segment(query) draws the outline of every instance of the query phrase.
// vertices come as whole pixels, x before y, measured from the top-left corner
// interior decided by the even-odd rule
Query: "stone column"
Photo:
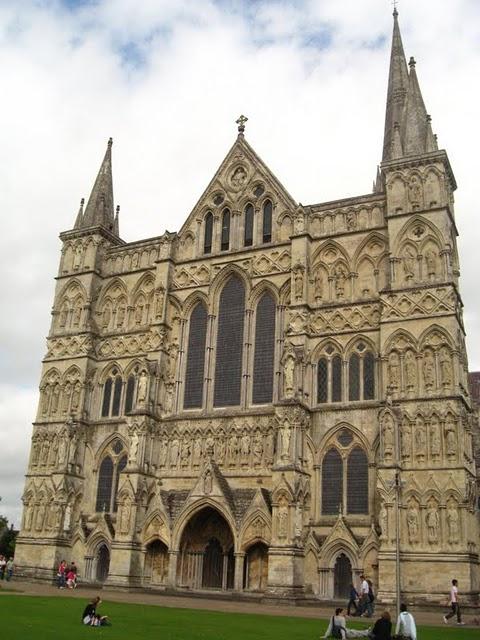
[[[234,587],[234,591],[243,591],[243,577],[245,557],[246,554],[242,552],[237,552],[234,554],[235,558],[235,564]]]
[[[168,553],[169,562],[168,567],[168,572],[167,583],[169,587],[174,588],[176,587],[177,577],[177,564],[179,551],[175,550],[169,550]]]

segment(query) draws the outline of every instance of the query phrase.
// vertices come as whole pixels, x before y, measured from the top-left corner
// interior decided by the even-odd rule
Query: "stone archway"
[[[263,591],[266,589],[268,576],[268,549],[267,545],[261,542],[257,542],[247,549],[245,558],[244,573],[244,589],[255,591]]]
[[[146,550],[144,568],[144,585],[164,585],[167,583],[168,573],[168,548],[163,542],[158,539],[155,539],[147,545]]]
[[[194,515],[187,524],[182,534],[177,569],[177,584],[180,588],[199,589],[217,589],[222,590],[233,589],[235,564],[234,559],[234,541],[231,529],[224,517],[215,509],[211,507],[206,507]]]
[[[108,577],[109,572],[110,560],[110,552],[106,544],[102,543],[98,548],[96,554],[96,581],[102,583],[106,581]]]
[[[334,568],[334,598],[344,599],[348,598],[351,584],[353,579],[352,576],[352,565],[345,553],[342,553],[337,556]]]

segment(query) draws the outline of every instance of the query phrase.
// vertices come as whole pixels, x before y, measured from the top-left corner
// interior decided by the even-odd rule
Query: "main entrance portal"
[[[233,589],[234,583],[234,544],[232,532],[224,517],[217,511],[210,506],[199,511],[188,523],[182,535],[177,571],[177,583],[179,587],[195,589],[216,589],[220,590]]]
[[[334,594],[335,598],[340,598],[344,599],[349,597],[350,585],[352,582],[352,567],[349,558],[343,553],[341,553],[336,560],[334,571]]]

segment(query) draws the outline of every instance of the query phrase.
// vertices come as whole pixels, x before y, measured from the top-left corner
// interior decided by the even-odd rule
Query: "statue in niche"
[[[72,513],[72,509],[70,503],[67,503],[66,508],[65,506],[65,511],[63,523],[63,530],[65,531],[69,531],[71,526]]]
[[[286,538],[288,534],[288,507],[285,501],[283,500],[278,509],[278,514],[277,518],[278,524],[278,538]]]
[[[66,325],[67,319],[67,314],[68,312],[66,306],[63,306],[60,312],[59,322],[59,326],[63,329]]]
[[[57,502],[55,502],[52,508],[53,522],[53,528],[58,531],[62,529],[63,511],[62,505]]]
[[[41,446],[39,441],[38,440],[38,436],[34,436],[32,444],[32,453],[31,462],[32,466],[36,466],[38,463],[40,455]]]
[[[136,464],[137,460],[138,451],[139,443],[139,437],[136,429],[134,429],[130,436],[129,458],[128,460],[129,464]]]
[[[303,272],[301,268],[297,268],[294,273],[294,283],[295,299],[298,300],[303,297]]]
[[[432,248],[431,248],[426,251],[425,258],[427,269],[427,273],[429,277],[435,277],[437,272],[437,255],[436,251]]]
[[[181,465],[185,467],[189,465],[191,452],[191,447],[189,442],[185,439],[182,444],[181,453]]]
[[[417,377],[416,360],[414,355],[411,351],[407,351],[405,358],[405,376],[406,386],[411,388],[415,388],[417,384]]]
[[[122,305],[118,308],[117,317],[117,327],[122,327],[124,323],[126,314],[126,309],[124,305]]]
[[[139,377],[138,381],[137,400],[140,403],[145,403],[147,398],[148,377],[146,371],[142,370]]]
[[[439,357],[440,372],[441,376],[441,381],[444,386],[450,386],[452,383],[452,369],[451,358],[449,353],[446,347],[443,347],[440,352]]]
[[[81,318],[82,309],[81,305],[77,305],[74,309],[72,318],[72,322],[74,326],[79,326]]]
[[[403,266],[404,276],[407,281],[412,279],[414,277],[415,269],[415,264],[416,256],[412,249],[408,244],[404,251],[403,258]]]
[[[289,460],[290,458],[291,429],[291,427],[287,419],[285,418],[282,425],[279,430],[280,435],[280,439],[279,448],[281,452],[281,460]]]
[[[48,461],[49,449],[49,441],[47,436],[45,436],[42,444],[40,461],[43,466],[46,466]]]
[[[263,448],[263,439],[260,433],[258,431],[254,437],[253,446],[253,452],[254,462],[255,466],[261,466],[262,462]]]
[[[395,351],[390,354],[388,365],[388,372],[389,384],[391,388],[395,389],[400,386],[400,362],[398,354]]]
[[[29,503],[28,502],[25,506],[24,525],[23,529],[27,530],[27,531],[31,529],[32,524],[33,506]]]
[[[58,464],[61,465],[65,463],[66,459],[66,455],[68,443],[67,438],[65,431],[63,431],[60,436],[59,440],[58,459]]]
[[[250,453],[250,436],[246,433],[244,433],[241,438],[241,451],[242,463],[244,464],[248,464]]]
[[[426,517],[427,537],[430,544],[438,542],[439,525],[440,523],[439,517],[438,510],[434,502],[430,502],[427,510]]]
[[[229,454],[230,466],[234,466],[236,463],[239,449],[238,438],[235,433],[230,437],[229,444]]]
[[[224,461],[225,457],[226,447],[225,441],[223,438],[219,438],[216,443],[216,462],[222,465]]]
[[[303,532],[303,513],[301,504],[297,503],[295,507],[294,533],[296,539],[301,539]]]
[[[267,464],[271,464],[273,460],[274,452],[274,443],[273,432],[270,430],[267,434],[265,440],[265,461]]]
[[[212,435],[208,435],[205,441],[205,456],[209,458],[213,458],[214,456],[214,447],[215,443],[214,439]]]
[[[169,346],[168,357],[169,355],[168,362],[168,378],[174,382],[178,354],[179,348],[178,344],[176,340]]]
[[[416,420],[415,439],[415,452],[418,457],[425,456],[426,450],[426,437],[425,426],[422,420],[420,418]]]
[[[64,387],[62,402],[62,411],[63,413],[67,413],[69,409],[70,402],[70,398],[72,391],[72,386],[70,382],[67,382]]]
[[[197,437],[194,442],[193,449],[193,465],[195,466],[199,466],[200,464],[202,453],[202,443],[201,438]]]
[[[430,424],[430,450],[432,457],[437,458],[441,455],[441,449],[440,426],[439,422],[436,417],[432,417]]]
[[[446,516],[447,523],[448,529],[448,539],[449,543],[453,544],[459,541],[459,515],[454,500],[449,501]]]
[[[445,440],[446,450],[447,456],[455,456],[457,452],[457,442],[455,424],[450,415],[445,424]]]
[[[388,539],[388,511],[385,505],[385,502],[382,502],[382,504],[379,515],[379,522],[381,533],[380,539],[387,541]]]
[[[407,512],[407,524],[408,534],[409,540],[411,544],[415,543],[418,539],[419,527],[419,517],[418,508],[413,500],[409,505]]]
[[[314,296],[316,300],[320,300],[322,298],[323,294],[323,281],[321,268],[317,269],[314,275]]]
[[[106,305],[105,305],[102,318],[103,326],[105,328],[109,327],[111,319],[111,312],[109,304],[108,304]]]
[[[165,293],[165,291],[163,287],[159,287],[156,292],[155,314],[157,318],[162,316],[164,303]]]
[[[422,185],[417,175],[412,175],[409,181],[408,188],[408,192],[409,200],[414,210],[419,208],[421,202],[422,196]]]
[[[243,167],[238,167],[234,172],[231,178],[231,183],[234,189],[238,190],[242,188],[245,184],[247,179],[247,173]]]
[[[204,481],[204,493],[207,495],[211,494],[213,487],[213,482],[212,475],[210,469],[206,469],[208,470],[205,472]]]
[[[346,215],[346,224],[347,230],[355,230],[357,226],[357,222],[356,215],[353,211],[348,211]]]
[[[335,291],[337,299],[341,299],[344,297],[345,287],[346,280],[347,276],[346,272],[343,266],[340,265],[336,268],[334,273],[335,279]]]
[[[294,377],[296,360],[292,348],[287,348],[286,352],[283,359],[284,385],[284,394],[285,398],[292,398],[294,395]]]
[[[49,407],[51,395],[51,389],[50,385],[46,384],[42,391],[42,413],[43,415],[47,415]]]
[[[38,506],[37,510],[36,511],[35,524],[35,528],[38,532],[39,531],[43,530],[44,525],[44,521],[46,510],[45,504],[44,504],[42,500]]]
[[[142,324],[143,318],[143,310],[144,308],[142,304],[137,304],[134,313],[134,319],[136,324]]]
[[[390,458],[393,456],[395,447],[394,424],[393,418],[390,413],[385,413],[383,419],[383,423],[382,427],[384,450],[384,454],[386,458]]]
[[[60,386],[59,384],[55,384],[53,388],[52,395],[51,410],[51,414],[53,415],[57,413],[59,403],[60,393]]]
[[[435,384],[435,362],[433,354],[430,350],[427,350],[424,355],[423,362],[423,370],[424,384],[427,389],[433,387]]]
[[[59,445],[58,444],[58,439],[56,435],[54,435],[52,439],[52,440],[49,453],[49,460],[48,462],[49,466],[54,466],[56,463]]]
[[[172,441],[170,451],[170,466],[173,467],[177,467],[179,454],[179,442],[176,438]]]
[[[174,394],[174,383],[170,383],[165,385],[164,408],[164,412],[167,414],[172,413]]]
[[[76,464],[77,458],[78,449],[79,441],[79,437],[77,433],[75,432],[74,431],[70,439],[69,458],[69,462],[72,464]]]
[[[160,443],[159,462],[160,467],[165,467],[167,463],[168,455],[168,440],[162,439]]]
[[[74,413],[78,410],[80,402],[80,392],[81,386],[79,382],[77,382],[73,387],[71,404],[71,408]]]
[[[83,247],[81,244],[77,244],[74,251],[74,255],[73,268],[74,270],[78,270],[80,268],[83,254]]]

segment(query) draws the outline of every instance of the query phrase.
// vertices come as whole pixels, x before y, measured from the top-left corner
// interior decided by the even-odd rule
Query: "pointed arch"
[[[343,461],[341,455],[336,447],[331,447],[325,454],[322,461],[322,498],[321,513],[324,515],[334,515],[338,514],[343,502]]]
[[[185,372],[184,405],[184,409],[201,408],[203,404],[203,397],[206,339],[207,335],[208,315],[207,308],[203,301],[199,300],[191,310],[189,321],[187,351],[187,360]]]
[[[273,398],[274,368],[275,343],[276,331],[275,323],[276,307],[275,300],[273,296],[269,291],[265,291],[259,300],[256,306],[255,321],[255,340],[253,370],[252,404],[263,404],[272,402]]]
[[[214,220],[212,212],[208,211],[205,216],[203,224],[203,253],[206,255],[212,253],[213,232],[213,228]]]
[[[229,207],[225,207],[222,212],[222,216],[221,239],[221,250],[225,251],[229,250],[230,246],[230,229],[231,215]]]

